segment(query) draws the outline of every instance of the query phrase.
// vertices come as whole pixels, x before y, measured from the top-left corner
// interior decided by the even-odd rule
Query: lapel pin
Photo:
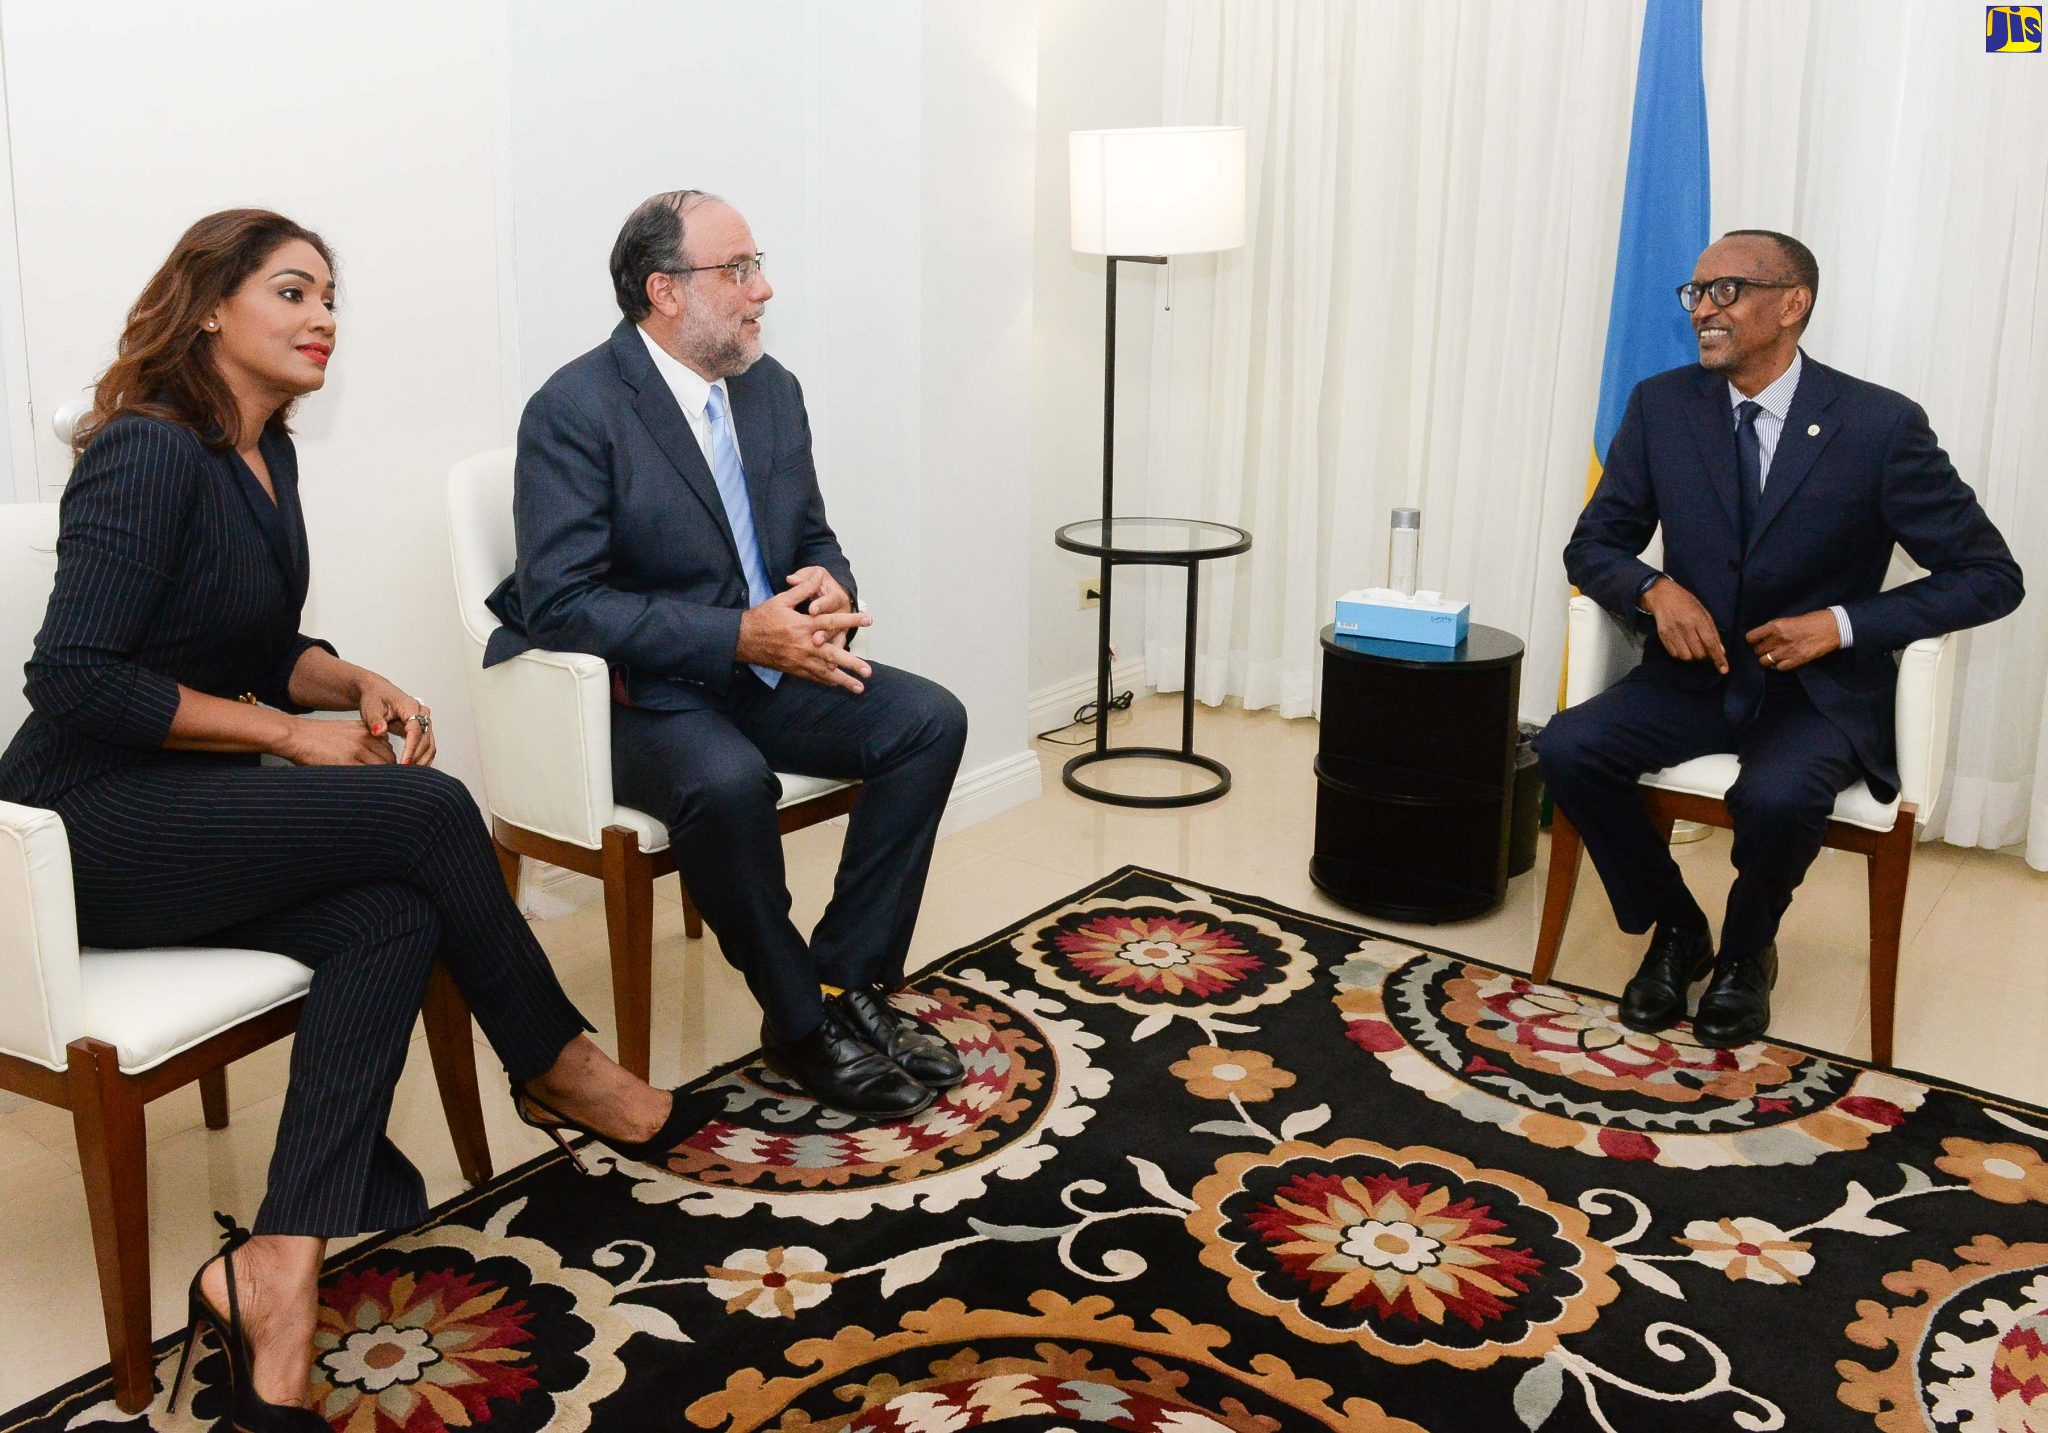
[[[1819,436],[1821,430],[1819,424],[1813,424],[1806,430],[1809,437]]]

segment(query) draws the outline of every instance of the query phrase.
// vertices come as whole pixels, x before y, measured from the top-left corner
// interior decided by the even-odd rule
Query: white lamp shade
[[[1240,248],[1244,242],[1246,152],[1245,131],[1242,127],[1157,127],[1070,132],[1070,246],[1081,253],[1154,257]]]

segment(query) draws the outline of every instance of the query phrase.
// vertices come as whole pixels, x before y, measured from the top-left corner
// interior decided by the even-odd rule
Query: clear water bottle
[[[1417,588],[1421,512],[1416,508],[1398,507],[1391,511],[1387,586],[1405,596],[1413,596]]]

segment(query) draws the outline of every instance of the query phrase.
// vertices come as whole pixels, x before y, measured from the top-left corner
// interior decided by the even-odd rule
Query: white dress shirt
[[[1754,423],[1760,446],[1761,489],[1767,490],[1770,468],[1803,368],[1803,354],[1796,350],[1794,359],[1786,371],[1751,400],[1731,382],[1728,386],[1732,413],[1743,401],[1755,401],[1762,409]]]
[[[709,382],[668,353],[642,328],[637,328],[659,373],[675,398],[709,467],[712,460],[709,421],[706,409],[711,388],[717,387],[724,396],[726,414],[731,415],[730,396],[724,379]],[[735,453],[740,452],[737,436],[737,424],[730,422]]]

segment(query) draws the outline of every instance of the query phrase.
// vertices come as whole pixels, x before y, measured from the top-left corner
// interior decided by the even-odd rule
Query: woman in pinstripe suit
[[[0,797],[57,810],[69,834],[81,940],[105,947],[206,943],[279,951],[313,967],[264,1201],[253,1226],[194,1280],[194,1317],[224,1334],[236,1372],[234,1421],[248,1429],[326,1428],[303,1404],[308,1387],[320,1260],[328,1237],[416,1222],[426,1212],[422,1179],[383,1133],[431,964],[445,962],[521,1094],[521,1116],[555,1112],[640,1157],[656,1157],[681,1139],[670,1097],[627,1074],[599,1051],[504,888],[478,812],[462,783],[435,770],[431,713],[397,686],[297,630],[309,572],[294,453],[285,420],[296,399],[321,387],[336,335],[330,253],[318,236],[271,212],[236,209],[204,218],[187,231],[137,302],[77,442],[80,455],[63,499],[56,583],[26,676],[33,712],[0,760]],[[308,721],[306,710],[355,711],[357,721]],[[292,764],[260,766],[262,752]]]

